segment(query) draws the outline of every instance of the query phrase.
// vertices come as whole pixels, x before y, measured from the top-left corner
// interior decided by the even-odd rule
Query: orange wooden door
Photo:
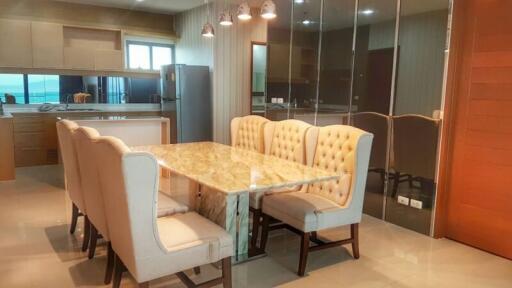
[[[459,25],[457,32],[462,34],[453,37],[460,37],[457,62],[453,79],[455,86],[450,107],[447,112],[452,114],[452,125],[448,168],[447,177],[447,193],[445,235],[450,238],[508,258],[512,258],[512,14],[512,0],[456,0],[454,25]]]

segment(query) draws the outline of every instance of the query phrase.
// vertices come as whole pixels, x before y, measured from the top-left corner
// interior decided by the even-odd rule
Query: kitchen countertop
[[[65,104],[56,105],[54,109],[49,111],[40,111],[38,110],[41,105],[35,104],[12,104],[10,105],[4,105],[4,112],[6,115],[35,113],[42,114],[47,114],[80,113],[88,113],[123,112],[157,112],[161,111],[160,104],[69,104],[68,108],[69,110],[65,110]]]

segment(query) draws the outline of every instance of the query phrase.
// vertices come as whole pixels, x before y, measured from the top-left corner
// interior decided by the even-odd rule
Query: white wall
[[[176,29],[179,39],[177,43],[177,62],[185,64],[208,65],[212,67],[213,101],[213,123],[214,141],[229,144],[230,122],[233,117],[250,114],[250,78],[252,74],[250,70],[251,41],[266,42],[267,25],[255,12],[252,20],[245,22],[238,22],[235,16],[235,23],[230,27],[222,27],[217,23],[218,16],[224,7],[224,1],[211,2],[211,21],[215,29],[215,37],[211,39],[205,39],[200,34],[202,26],[206,21],[206,5],[180,14],[176,18]],[[231,6],[232,12],[236,11],[236,6]]]

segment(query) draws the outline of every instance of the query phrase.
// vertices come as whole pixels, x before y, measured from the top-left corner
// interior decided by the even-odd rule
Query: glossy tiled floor
[[[507,260],[445,239],[435,240],[385,222],[366,216],[361,225],[361,258],[357,261],[352,259],[350,250],[343,248],[334,248],[310,254],[307,275],[302,278],[296,276],[295,271],[298,258],[298,237],[286,231],[276,231],[271,235],[267,257],[242,264],[233,267],[234,287],[453,287],[512,287],[512,262]],[[70,206],[62,187],[62,170],[57,166],[44,167],[18,169],[18,181],[0,183],[0,287],[101,287],[106,260],[104,244],[99,247],[98,256],[92,260],[88,260],[84,253],[79,252],[82,231],[78,230],[74,236],[67,233]],[[174,276],[150,283],[152,287],[184,287]],[[338,229],[320,233],[321,237],[337,239],[347,235],[347,229]],[[201,278],[205,279],[217,275],[218,271],[211,266],[204,266]],[[128,276],[123,279],[123,287],[134,287],[134,281]]]

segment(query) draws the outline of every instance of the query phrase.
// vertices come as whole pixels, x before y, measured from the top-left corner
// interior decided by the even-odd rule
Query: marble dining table
[[[273,190],[286,187],[295,187],[316,182],[336,179],[340,175],[320,169],[256,152],[241,149],[213,142],[195,142],[175,144],[139,146],[131,147],[132,151],[147,152],[153,154],[164,171],[183,176],[190,181],[189,204],[190,209],[195,211],[226,229],[233,236],[235,250],[234,262],[240,262],[249,258],[248,250],[249,228],[249,193]]]

